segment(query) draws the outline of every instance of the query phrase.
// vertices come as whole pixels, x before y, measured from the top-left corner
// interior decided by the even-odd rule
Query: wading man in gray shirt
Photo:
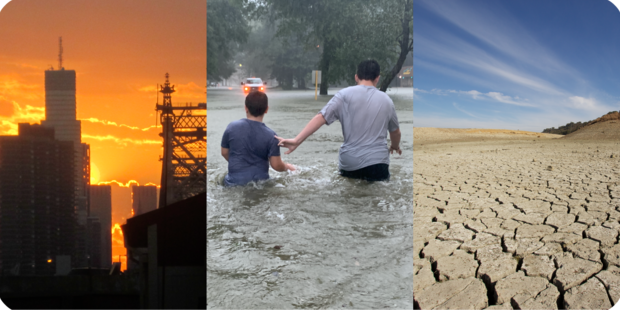
[[[375,60],[366,60],[359,64],[355,78],[358,85],[346,88],[338,92],[327,104],[305,127],[294,139],[284,139],[278,136],[279,145],[290,149],[284,154],[290,154],[308,137],[325,124],[329,125],[338,119],[341,123],[344,140],[339,152],[339,167],[341,176],[372,181],[389,181],[389,154],[395,152],[402,154],[399,146],[401,135],[393,102],[387,95],[375,88],[379,80],[380,66]],[[391,145],[388,149],[386,137],[389,131]]]

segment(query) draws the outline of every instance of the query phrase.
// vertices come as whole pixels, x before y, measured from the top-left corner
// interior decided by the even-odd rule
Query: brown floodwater
[[[391,181],[371,183],[343,178],[338,175],[338,148],[343,142],[340,123],[324,126],[289,155],[282,155],[284,160],[298,166],[296,173],[270,171],[270,180],[241,187],[226,188],[220,185],[227,171],[227,163],[220,155],[221,137],[228,123],[244,117],[244,96],[239,90],[209,88],[207,96],[208,125],[207,170],[207,309],[296,308],[386,308],[413,309],[413,271],[413,128],[412,89],[401,88],[388,92],[394,101],[401,127],[403,155],[391,155]],[[293,138],[332,96],[320,96],[318,101],[314,101],[314,91],[267,91],[270,108],[263,121],[281,137]]]

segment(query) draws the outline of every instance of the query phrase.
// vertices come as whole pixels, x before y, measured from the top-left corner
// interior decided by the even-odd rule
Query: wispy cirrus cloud
[[[454,108],[463,113],[469,116],[476,118],[478,118],[479,117],[463,109],[455,102],[453,102],[453,104]]]
[[[499,52],[517,61],[548,73],[561,74],[567,74],[573,76],[578,76],[578,72],[563,60],[549,48],[535,38],[533,34],[524,27],[522,23],[518,20],[507,10],[495,3],[488,3],[488,5],[474,7],[463,1],[422,1],[421,4],[431,11],[465,32]]]
[[[513,105],[525,107],[535,107],[535,105],[529,103],[527,99],[523,99],[517,96],[513,97],[504,94],[500,92],[491,92],[483,93],[479,91],[475,90],[464,91],[450,90],[433,89],[429,91],[418,89],[417,90],[418,93],[438,95],[445,96],[453,94],[458,95],[464,95],[470,97],[475,100],[482,100],[493,101]]]
[[[568,98],[568,102],[570,102],[572,108],[581,109],[586,109],[584,110],[592,109],[597,107],[597,101],[593,98],[586,98],[578,96],[572,96]]]
[[[575,121],[586,121],[620,108],[620,97],[617,90],[617,69],[620,63],[612,53],[598,52],[617,50],[619,42],[607,39],[615,32],[603,30],[615,27],[617,20],[603,14],[604,4],[587,7],[577,0],[565,3],[565,15],[551,20],[547,17],[556,8],[542,3],[524,5],[518,2],[511,2],[475,0],[470,1],[448,0],[439,1],[421,0],[413,4],[418,10],[414,32],[414,65],[416,69],[416,84],[414,104],[418,103],[416,117],[420,121],[433,120],[448,126],[460,125],[474,127],[476,122],[480,122],[480,126],[495,125],[517,129],[534,128],[538,130]],[[582,19],[574,20],[589,9]],[[588,23],[588,27],[580,27],[581,23]]]
[[[436,60],[433,66],[445,67],[448,63],[453,69],[446,68],[442,70],[449,74],[453,72],[458,73],[453,76],[461,79],[471,81],[476,81],[487,80],[482,82],[488,86],[493,85],[498,86],[498,79],[505,83],[509,83],[521,86],[533,91],[548,95],[566,95],[567,92],[547,81],[532,74],[516,68],[512,65],[496,57],[491,55],[482,49],[457,37],[440,30],[429,30],[428,32],[432,33],[432,40],[423,35],[417,34],[415,39],[417,43],[416,47],[419,52],[417,56]],[[494,78],[495,80],[489,82],[488,79],[482,79],[481,74]],[[416,61],[416,62],[426,66],[425,62]],[[454,66],[459,69],[455,71]],[[471,76],[477,77],[473,80]],[[461,73],[464,71],[470,74]]]

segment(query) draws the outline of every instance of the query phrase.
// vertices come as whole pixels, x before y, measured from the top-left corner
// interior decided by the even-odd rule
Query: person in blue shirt
[[[268,100],[267,95],[261,92],[252,92],[246,96],[245,103],[246,118],[231,122],[225,130],[221,143],[221,154],[228,162],[228,173],[224,179],[224,186],[244,185],[253,181],[269,179],[269,165],[275,170],[281,172],[289,170],[294,171],[296,167],[281,160],[279,142],[275,137],[276,133],[263,123],[264,114],[268,112]]]

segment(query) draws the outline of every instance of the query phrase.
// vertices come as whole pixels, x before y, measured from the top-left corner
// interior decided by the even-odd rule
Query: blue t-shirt
[[[278,145],[278,140],[274,137],[276,133],[265,125],[264,123],[247,119],[240,119],[229,124],[224,133],[221,143],[221,147],[229,149],[228,172],[224,180],[225,186],[240,185],[244,185],[252,181],[269,179],[269,158],[273,156],[280,156],[280,149]]]

